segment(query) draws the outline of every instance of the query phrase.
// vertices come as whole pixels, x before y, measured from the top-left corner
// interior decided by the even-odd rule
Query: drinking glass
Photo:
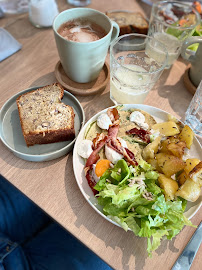
[[[110,99],[116,104],[142,104],[144,101],[147,95],[154,85],[159,78],[163,70],[167,64],[167,51],[164,45],[159,42],[152,37],[147,36],[142,34],[127,34],[129,35],[124,35],[116,39],[112,44],[110,50]],[[154,58],[150,56],[152,50],[157,46],[161,49],[161,57],[155,60]]]
[[[0,0],[0,7],[4,13],[12,14],[23,13],[28,11],[29,1],[30,0]]]
[[[202,81],[201,81],[196,91],[186,112],[185,117],[185,124],[189,125],[195,133],[196,134],[202,137]]]
[[[68,4],[79,7],[83,7],[89,5],[91,2],[91,0],[67,0]]]
[[[168,64],[166,68],[170,68],[173,63],[178,57],[181,51],[181,47],[184,40],[189,37],[193,33],[195,28],[200,22],[200,14],[193,8],[192,3],[187,3],[176,1],[161,1],[154,4],[153,5],[149,24],[149,28],[148,35],[152,36],[164,44],[168,51]]]
[[[55,0],[30,0],[29,9],[29,17],[30,21],[35,27],[40,28],[47,27],[51,27],[55,17],[59,14],[57,3]]]

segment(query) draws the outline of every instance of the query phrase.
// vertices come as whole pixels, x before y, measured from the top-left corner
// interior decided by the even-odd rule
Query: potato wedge
[[[159,152],[163,153],[172,154],[168,149],[168,145],[172,142],[175,143],[179,142],[179,139],[178,139],[174,137],[171,137],[165,140],[161,141],[161,143]]]
[[[158,150],[158,148],[160,144],[162,136],[157,137],[153,142],[152,142],[147,145],[143,150],[142,154],[144,159],[146,160],[150,159],[154,159],[154,157]]]
[[[189,175],[184,171],[183,171],[177,176],[177,180],[180,186],[184,184],[187,179],[189,178]]]
[[[186,168],[185,166],[184,170],[187,174],[188,175],[195,166],[200,163],[200,160],[196,158],[191,158],[189,159],[188,159],[184,162],[186,162]]]
[[[152,165],[153,168],[159,172],[162,173],[162,171],[158,164],[157,160],[155,159],[148,159],[147,162]]]
[[[201,190],[199,185],[193,181],[189,178],[185,181],[185,182],[179,189],[176,193],[176,194],[174,195],[179,196],[187,200],[188,201],[194,202],[199,198]]]
[[[178,172],[184,169],[186,165],[184,161],[176,156],[163,153],[159,153],[155,155],[159,166],[163,172],[167,177],[169,177]]]
[[[189,176],[191,179],[201,187],[202,185],[202,161],[199,163],[190,171]]]
[[[180,129],[181,130],[184,126],[180,120],[179,120],[174,116],[169,114],[168,117],[168,121],[172,121],[176,123]]]
[[[167,145],[167,149],[175,156],[181,158],[182,158],[183,154],[184,156],[184,151],[186,147],[186,143],[184,142],[178,141],[180,142],[173,143],[175,142],[171,142],[171,143]]]
[[[168,121],[174,121],[172,122],[178,123],[179,121],[175,116],[168,114]]]
[[[193,142],[194,134],[194,133],[191,128],[187,125],[186,124],[180,133],[179,136],[180,141],[184,141],[185,142],[188,149],[190,149],[191,146]]]
[[[153,130],[157,130],[161,133],[160,134],[167,136],[173,136],[179,134],[180,132],[178,125],[175,122],[171,121],[167,121],[169,122],[165,122],[154,124],[152,127]]]
[[[160,186],[164,191],[165,199],[168,200],[173,200],[176,192],[178,189],[178,183],[174,180],[162,174],[160,174],[158,180]]]

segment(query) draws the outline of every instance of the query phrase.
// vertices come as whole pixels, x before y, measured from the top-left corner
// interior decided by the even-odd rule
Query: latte
[[[86,43],[91,42],[98,40],[102,38],[107,34],[103,28],[97,24],[88,20],[84,20],[76,19],[78,20],[69,21],[63,24],[59,27],[58,32],[61,36],[68,40],[76,42]]]

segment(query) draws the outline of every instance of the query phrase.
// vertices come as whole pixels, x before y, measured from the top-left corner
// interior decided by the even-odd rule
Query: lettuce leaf
[[[148,238],[148,245],[147,250],[150,257],[152,252],[158,248],[162,238],[172,239],[175,236],[181,231],[184,225],[193,226],[192,224],[183,214],[186,207],[186,199],[178,198],[174,201],[166,201],[162,190],[158,185],[158,173],[154,171],[152,167],[146,162],[142,161],[138,166],[134,167],[128,166],[125,160],[120,160],[114,167],[107,170],[100,179],[95,188],[100,192],[97,196],[98,202],[103,208],[103,213],[121,226],[122,226],[125,231],[131,229],[136,236]],[[153,195],[149,201],[145,195],[149,193]]]
[[[123,185],[130,176],[131,173],[129,168],[125,160],[122,159],[117,162],[113,169],[108,169],[100,178],[100,179],[94,188],[95,190],[99,191],[103,190],[107,183],[110,182],[114,184],[118,184]]]

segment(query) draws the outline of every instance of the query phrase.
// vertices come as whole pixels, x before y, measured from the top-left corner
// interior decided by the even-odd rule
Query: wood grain
[[[0,142],[0,173],[53,218],[115,269],[126,270],[134,269],[139,270],[153,270],[170,269],[193,234],[195,229],[186,226],[180,234],[171,241],[164,241],[159,249],[154,253],[152,258],[148,258],[146,250],[146,240],[136,237],[130,232],[126,232],[110,223],[97,214],[84,199],[76,183],[72,167],[72,153],[52,161],[40,163],[24,161],[16,157]],[[12,96],[20,91],[33,86],[39,86],[55,82],[54,69],[59,59],[52,29],[37,29],[29,22],[27,14],[20,14],[6,17],[0,20],[0,27],[4,27],[8,31],[22,44],[22,49],[18,52],[0,63],[1,82],[0,97],[0,108]],[[148,95],[145,103],[165,110],[183,120],[185,112],[191,100],[192,96],[184,86],[182,78],[187,65],[180,57],[170,70],[165,70],[156,86]],[[108,10],[119,9],[144,12],[150,15],[150,8],[138,1],[132,0],[124,0],[98,1],[92,0],[90,7],[104,12]],[[109,100],[109,83],[104,92],[88,97],[76,96],[83,106],[86,116],[86,121],[99,111],[114,104]],[[202,250],[201,246],[192,265],[191,270],[200,269]],[[60,11],[71,7],[64,0],[58,1]],[[199,225],[201,218],[200,210],[192,219],[193,224]]]

